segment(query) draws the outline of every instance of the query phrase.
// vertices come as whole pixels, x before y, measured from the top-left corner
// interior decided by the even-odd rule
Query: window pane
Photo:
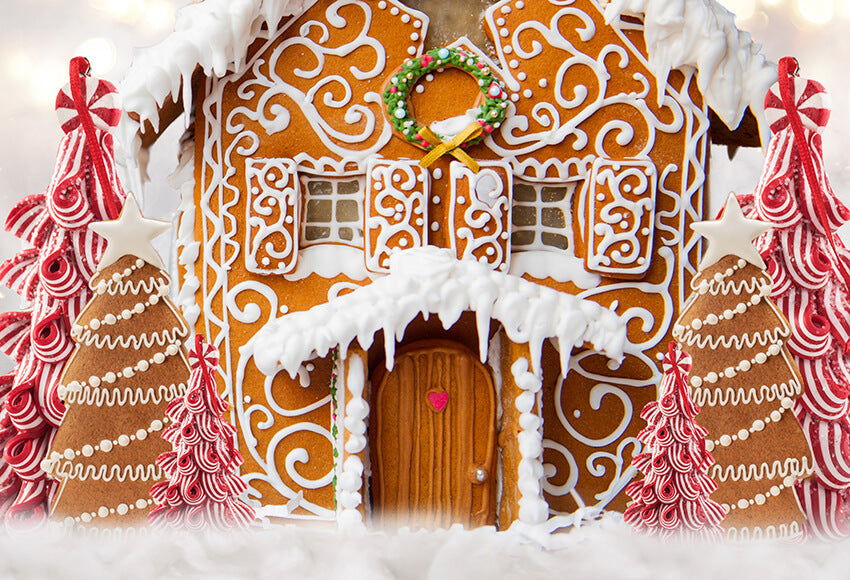
[[[359,185],[357,181],[346,181],[338,183],[338,193],[341,195],[348,195],[355,194],[359,192]]]
[[[310,200],[307,205],[307,215],[306,220],[309,222],[331,222],[332,218],[332,212],[333,206],[331,200]]]
[[[512,233],[512,238],[511,238],[513,246],[528,246],[534,243],[535,236],[535,232],[531,231],[516,231]]]
[[[307,185],[309,194],[312,196],[323,195],[331,195],[333,189],[331,183],[327,181],[309,181]]]
[[[541,191],[541,201],[545,203],[551,203],[565,200],[567,191],[565,187],[543,187]]]
[[[563,210],[556,207],[543,207],[541,213],[541,221],[543,226],[555,228],[561,228],[565,227],[566,223]]]
[[[330,238],[331,230],[329,227],[323,227],[307,226],[305,230],[305,236],[308,241],[319,240]]]
[[[568,249],[568,240],[565,236],[557,234],[545,233],[545,232],[541,234],[541,240],[544,245],[561,249]]]
[[[343,227],[339,229],[339,235],[342,240],[351,241],[354,239],[354,229],[347,227]]]
[[[527,184],[515,183],[513,187],[513,197],[515,201],[533,202],[537,200],[537,194],[534,187]]]
[[[520,206],[513,207],[512,218],[512,222],[514,226],[521,227],[527,227],[536,225],[537,221],[536,209],[534,207]]]
[[[360,217],[358,203],[353,200],[344,200],[337,202],[337,222],[358,222]]]

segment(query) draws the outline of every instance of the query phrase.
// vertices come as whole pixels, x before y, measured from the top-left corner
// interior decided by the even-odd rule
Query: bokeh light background
[[[0,0],[0,197],[0,217],[4,218],[13,204],[23,196],[44,190],[51,177],[61,132],[52,107],[58,90],[67,82],[67,67],[70,57],[81,54],[91,59],[94,74],[118,84],[132,59],[133,47],[155,44],[172,30],[176,13],[188,0]],[[824,139],[828,173],[835,191],[845,199],[850,198],[850,84],[850,67],[844,59],[850,56],[850,0],[721,0],[737,17],[738,27],[751,33],[756,42],[763,45],[763,55],[775,62],[784,55],[795,55],[800,61],[803,76],[821,81],[832,94],[833,118]],[[715,148],[711,160],[710,190],[715,210],[730,190],[741,193],[753,190],[761,172],[763,157],[761,150],[740,150],[734,160],[729,161],[725,149]],[[154,181],[147,185],[141,201],[148,216],[168,219],[177,206],[177,196],[164,180],[176,164],[176,145],[183,123],[175,123],[153,152],[150,168]],[[16,238],[0,231],[0,260],[10,256],[20,247]],[[0,311],[17,308],[17,296],[0,298]]]

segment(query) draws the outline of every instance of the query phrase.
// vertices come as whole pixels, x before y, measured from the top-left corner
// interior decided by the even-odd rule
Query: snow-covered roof
[[[191,103],[191,77],[199,66],[207,76],[223,77],[228,71],[241,70],[248,47],[263,24],[273,29],[284,16],[301,14],[316,0],[207,0],[181,8],[178,14],[174,32],[161,43],[138,51],[120,89],[125,111],[139,117],[141,123],[125,115],[121,126],[122,141],[127,152],[135,157],[141,145],[139,132],[146,121],[159,130],[161,106],[171,99],[176,100],[182,88],[184,103]],[[659,80],[665,80],[671,69],[693,66],[699,68],[698,81],[707,103],[730,128],[736,129],[749,105],[761,124],[764,96],[776,77],[775,66],[765,61],[748,33],[739,31],[734,24],[734,16],[714,0],[611,0],[605,9],[606,19],[610,22],[625,14],[643,15],[650,64]]]
[[[542,346],[546,338],[558,339],[563,369],[567,369],[572,347],[588,342],[597,350],[616,360],[622,360],[626,337],[625,323],[618,315],[594,302],[533,283],[519,277],[492,270],[488,265],[472,260],[457,260],[451,251],[434,247],[422,247],[393,254],[390,259],[390,274],[363,287],[306,311],[292,313],[267,323],[242,349],[243,355],[253,355],[255,363],[264,374],[273,375],[282,369],[294,377],[302,363],[315,355],[322,356],[338,345],[344,350],[355,338],[363,348],[371,347],[376,331],[383,330],[388,369],[392,367],[396,339],[401,340],[407,325],[419,315],[437,314],[444,328],[450,328],[465,311],[473,311],[476,317],[482,362],[486,360],[491,318],[500,321],[509,339],[516,343],[529,345],[534,368],[539,369]]]
[[[605,10],[606,21],[611,22],[623,15],[642,16],[650,67],[660,84],[665,84],[671,70],[692,67],[697,68],[697,82],[707,104],[729,128],[733,130],[739,126],[748,106],[758,120],[763,143],[767,142],[767,125],[764,121],[764,98],[777,76],[776,65],[767,61],[760,52],[761,47],[753,42],[750,33],[739,30],[735,24],[735,16],[715,0],[611,0]]]

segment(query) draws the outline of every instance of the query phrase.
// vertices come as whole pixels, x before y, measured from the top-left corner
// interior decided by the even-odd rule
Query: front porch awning
[[[390,258],[390,274],[365,286],[305,311],[291,313],[267,323],[242,349],[243,355],[252,355],[259,370],[271,376],[284,369],[294,378],[302,363],[316,356],[323,356],[338,345],[344,351],[355,337],[364,350],[370,347],[378,330],[384,331],[387,367],[392,370],[395,342],[402,339],[407,325],[421,313],[427,318],[432,313],[437,314],[444,328],[453,326],[465,310],[476,314],[481,361],[486,363],[490,320],[495,319],[501,323],[509,339],[518,344],[528,343],[534,369],[539,369],[543,342],[548,338],[557,338],[563,371],[568,370],[571,347],[589,343],[598,351],[615,360],[622,361],[626,335],[625,322],[612,311],[597,304],[490,268],[473,260],[458,261],[452,251],[433,247],[424,247],[397,253]]]

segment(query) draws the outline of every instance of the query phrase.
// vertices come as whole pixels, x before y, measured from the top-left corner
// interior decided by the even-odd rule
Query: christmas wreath
[[[452,67],[465,71],[475,78],[483,97],[476,119],[477,127],[472,126],[454,138],[463,137],[450,149],[463,148],[479,143],[484,137],[500,127],[506,116],[507,96],[502,82],[495,77],[486,63],[480,61],[477,56],[462,49],[444,47],[430,50],[420,57],[409,60],[391,77],[383,96],[388,117],[396,130],[410,142],[427,151],[440,147],[447,148],[447,144],[435,141],[434,136],[439,141],[442,136],[435,135],[427,127],[423,127],[411,114],[408,99],[411,90],[422,76],[435,71],[440,72],[443,68]]]

